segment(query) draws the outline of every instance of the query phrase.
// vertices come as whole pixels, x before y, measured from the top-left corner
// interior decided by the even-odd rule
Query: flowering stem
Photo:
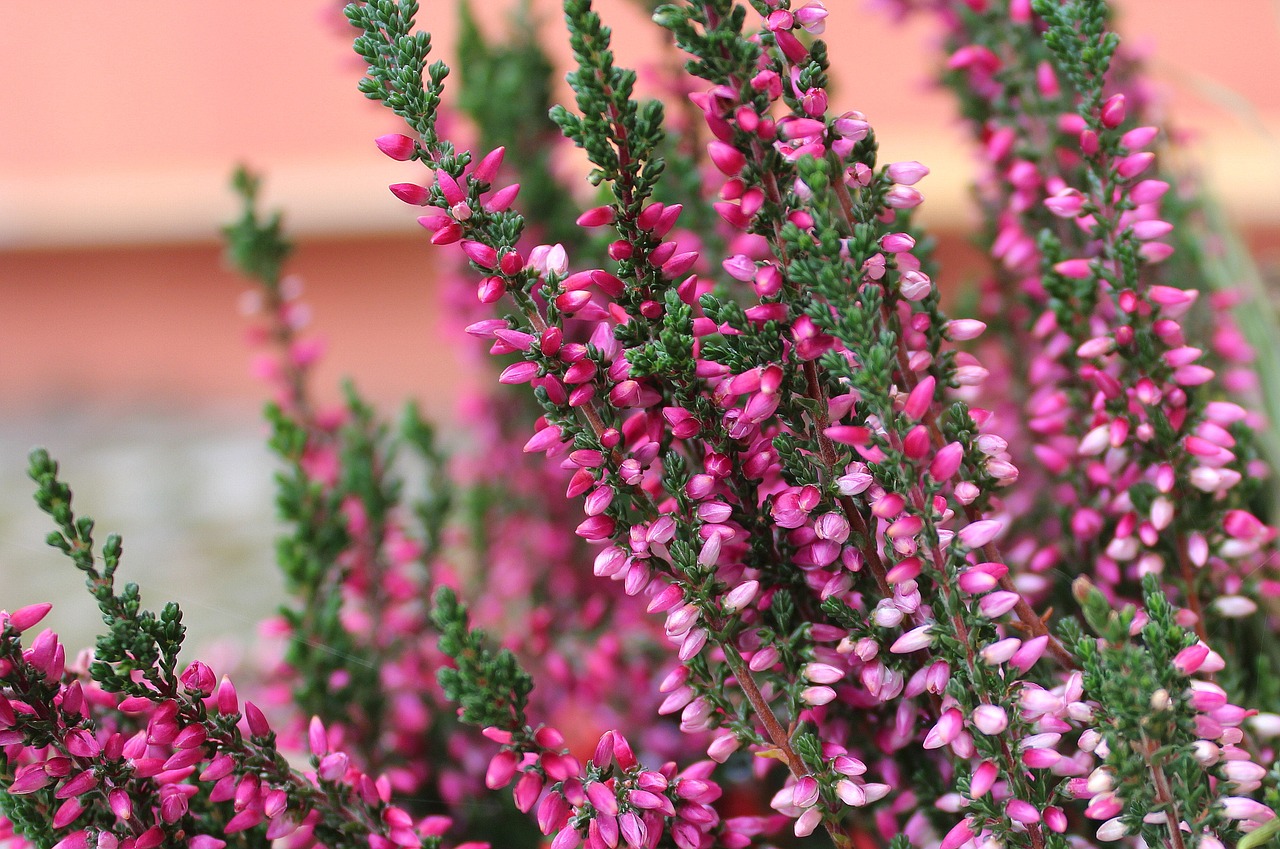
[[[1166,820],[1172,849],[1185,849],[1180,827],[1181,817],[1178,811],[1177,800],[1172,792],[1162,764],[1158,759],[1157,746],[1143,733],[1141,741],[1143,754],[1149,765],[1155,789],[1155,797],[1165,810]]]
[[[1019,594],[1014,610],[1024,628],[1033,635],[1047,637],[1049,651],[1061,665],[1068,669],[1079,669],[1079,663],[1049,631],[1043,619],[1038,616],[1018,591],[1010,577],[1006,575],[1000,578],[1001,589]],[[845,225],[851,233],[855,224],[853,200],[843,179],[832,179],[831,184],[838,200],[838,206]],[[896,355],[900,373],[908,391],[914,389],[919,382],[910,364],[905,339],[900,332],[894,334],[896,341]],[[921,421],[928,428],[931,442],[936,449],[946,445],[946,440],[939,426],[936,411],[931,404]],[[999,552],[991,542],[981,547],[987,561],[1004,562]],[[983,519],[981,513],[974,504],[965,505],[965,515],[971,523]],[[881,305],[881,323],[887,327],[892,323],[887,298]],[[840,164],[832,154],[829,158],[838,175]],[[919,501],[920,494],[917,486],[913,491]],[[923,502],[917,506],[923,511]]]

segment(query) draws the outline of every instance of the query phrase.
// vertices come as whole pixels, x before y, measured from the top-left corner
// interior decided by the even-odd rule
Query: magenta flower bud
[[[1109,129],[1113,129],[1119,126],[1124,122],[1126,115],[1126,100],[1124,94],[1117,94],[1110,97],[1103,105],[1101,115],[1103,125]]]
[[[974,771],[970,783],[970,791],[973,798],[978,798],[986,794],[994,784],[999,774],[995,763],[988,761],[983,761]]]
[[[496,789],[506,786],[515,775],[519,762],[517,755],[513,751],[504,749],[495,754],[488,765],[485,778],[485,784],[490,789]]]
[[[441,227],[434,232],[430,240],[433,245],[441,246],[455,243],[461,239],[463,232],[461,226],[455,223],[450,223]],[[418,219],[421,224],[423,219]]]
[[[665,588],[653,596],[647,607],[647,612],[667,612],[684,603],[684,591],[678,584],[668,584]]]
[[[498,213],[506,211],[515,200],[519,193],[521,186],[517,183],[502,188],[493,193],[484,204],[485,210],[491,213]]]
[[[1210,651],[1208,647],[1202,643],[1197,643],[1178,652],[1173,659],[1173,667],[1180,675],[1189,676],[1194,674],[1201,668]]]
[[[1031,803],[1018,799],[1011,799],[1006,804],[1005,813],[1012,821],[1027,825],[1032,825],[1040,822],[1040,813]]]
[[[52,849],[89,849],[89,842],[88,833],[84,830],[79,830],[64,837],[53,845]],[[97,846],[106,849],[102,844],[100,837]]]
[[[971,523],[959,531],[958,536],[960,542],[968,548],[981,548],[994,540],[1003,531],[1003,526],[999,520],[981,520]]]
[[[969,818],[965,817],[949,830],[939,845],[939,849],[957,849],[975,837],[975,830]]]
[[[416,151],[416,145],[413,139],[401,134],[386,134],[375,139],[375,143],[381,152],[394,160],[403,161],[411,160],[414,156]]]
[[[793,831],[797,837],[806,837],[813,833],[822,820],[823,814],[822,809],[815,807],[811,807],[804,811],[796,821]],[[694,845],[686,847],[681,847],[681,849],[697,849],[696,843]]]
[[[497,265],[498,259],[495,249],[490,246],[471,240],[462,240],[461,247],[464,253],[472,261],[486,269],[494,269]]]
[[[55,829],[60,829],[65,828],[77,819],[84,809],[83,803],[77,798],[69,798],[58,807],[52,819],[52,824]]]
[[[537,772],[530,770],[523,773],[513,790],[513,798],[516,805],[519,810],[526,813],[531,810],[541,793],[543,786],[543,779]]]
[[[665,625],[665,629],[670,636],[679,636],[684,634],[699,621],[700,613],[696,605],[690,603],[674,609],[669,613]]]
[[[251,702],[246,702],[244,714],[251,735],[257,737],[265,736],[271,733],[270,725],[262,711],[255,705]]]
[[[1065,277],[1072,279],[1087,279],[1092,276],[1092,271],[1089,260],[1081,258],[1062,261],[1057,263],[1053,267],[1055,272]]]
[[[1030,748],[1023,751],[1021,759],[1024,765],[1033,769],[1048,769],[1053,767],[1062,759],[1062,755],[1054,749],[1041,747],[1039,748]]]
[[[911,160],[891,163],[887,168],[887,174],[893,182],[907,186],[911,186],[930,173],[929,168],[919,162]]]
[[[393,195],[403,202],[412,205],[425,206],[429,201],[429,189],[424,186],[412,183],[399,183],[390,185],[389,189]]]
[[[179,679],[182,686],[189,692],[203,696],[212,694],[217,680],[212,670],[205,664],[199,661],[193,661],[183,672]]]
[[[941,482],[950,479],[959,469],[963,461],[963,446],[958,442],[952,442],[937,451],[929,467],[929,474],[936,481]]]
[[[199,776],[199,780],[207,782],[215,782],[224,778],[234,772],[235,764],[233,758],[221,752],[211,761],[209,765]]]
[[[1265,525],[1249,512],[1241,509],[1234,509],[1227,512],[1223,521],[1223,529],[1230,536],[1240,539],[1253,539],[1259,537],[1267,530]]]
[[[943,329],[948,339],[955,341],[969,341],[977,338],[983,334],[987,328],[986,323],[975,319],[956,319],[947,322]]]
[[[911,251],[915,245],[915,240],[909,234],[903,233],[892,233],[886,235],[880,239],[880,246],[886,252],[895,254],[900,253],[905,253]]]
[[[708,758],[717,763],[724,763],[734,751],[740,747],[740,743],[734,734],[726,733],[717,737],[708,745],[707,752]]]
[[[832,126],[835,131],[842,139],[852,142],[862,141],[869,133],[871,128],[869,123],[858,113],[847,113],[833,122]],[[866,166],[862,166],[863,178],[857,181],[862,185],[869,185],[872,176]]]
[[[1197,299],[1198,291],[1162,285],[1153,285],[1147,289],[1147,297],[1154,304],[1166,307],[1173,307],[1189,305]]]
[[[317,716],[313,716],[308,727],[308,740],[311,753],[318,757],[328,754],[329,749],[328,736],[322,720]]]
[[[1148,204],[1158,202],[1170,188],[1170,184],[1162,180],[1148,179],[1135,184],[1129,192],[1130,199],[1136,204]]]
[[[1262,781],[1267,772],[1263,767],[1248,760],[1235,760],[1226,762],[1222,768],[1223,773],[1228,780],[1237,783],[1249,783]]]
[[[79,796],[95,788],[98,784],[98,780],[92,769],[86,769],[59,787],[55,794],[55,798],[64,799]]]
[[[1136,222],[1131,226],[1134,237],[1140,240],[1149,240],[1161,238],[1172,232],[1174,226],[1169,222],[1157,219],[1151,219]]]
[[[1081,212],[1084,204],[1084,196],[1076,188],[1066,188],[1045,199],[1044,206],[1054,215],[1063,218],[1077,218]]]
[[[108,804],[114,815],[121,821],[128,821],[132,816],[133,810],[132,801],[126,790],[120,788],[116,788],[108,792]]]
[[[1086,156],[1092,156],[1096,154],[1100,148],[1100,143],[1097,133],[1091,129],[1084,129],[1079,133],[1078,142],[1081,152]]]
[[[7,790],[11,795],[22,795],[34,792],[48,785],[52,779],[44,763],[34,763],[18,767],[14,774],[14,778]]]
[[[436,175],[436,183],[442,193],[447,204],[451,207],[465,203],[467,199],[466,191],[450,174],[443,170],[437,170]],[[455,217],[462,218],[455,211]]]
[[[829,512],[818,517],[814,524],[814,531],[819,539],[828,540],[838,543],[843,543],[849,538],[850,528],[847,518],[841,512]]]
[[[647,849],[648,843],[648,830],[643,820],[633,812],[627,812],[620,815],[618,820],[620,835],[631,849]]]
[[[930,375],[922,379],[910,392],[904,405],[903,414],[912,420],[918,421],[928,412],[932,404],[936,387],[936,379]]]
[[[21,633],[33,627],[43,620],[52,607],[51,603],[37,603],[20,608],[8,616],[8,624],[17,633]]]
[[[832,665],[819,662],[810,662],[803,668],[802,674],[805,679],[816,684],[832,684],[840,681],[846,676],[844,671]]]
[[[763,647],[754,654],[748,663],[749,668],[755,672],[761,672],[770,668],[777,663],[780,655],[778,650],[773,646],[769,645]]]
[[[726,595],[722,603],[723,610],[727,613],[735,613],[743,609],[750,604],[757,594],[760,586],[758,580],[748,580],[737,586]],[[718,533],[709,539],[719,539]]]
[[[538,375],[540,367],[536,362],[528,361],[520,361],[507,366],[499,376],[499,383],[511,385],[528,382]]]
[[[472,177],[477,181],[492,184],[502,164],[505,151],[505,147],[498,147],[487,154],[474,169]]]
[[[602,783],[593,782],[586,787],[587,798],[598,811],[610,816],[616,816],[619,810],[617,800],[612,790]]]
[[[1104,356],[1113,352],[1116,346],[1114,336],[1105,335],[1091,338],[1080,344],[1076,350],[1076,355],[1082,359],[1092,359]]]
[[[1017,653],[1023,642],[1015,636],[1005,636],[1007,637],[983,648],[978,654],[988,666],[999,666]]]
[[[1120,141],[1121,148],[1128,151],[1136,151],[1146,147],[1154,140],[1159,133],[1159,128],[1154,126],[1142,126],[1129,131],[1122,135]]]
[[[929,632],[934,623],[926,623],[907,632],[898,638],[890,648],[890,652],[896,654],[907,654],[928,647],[932,641]]]
[[[553,792],[545,796],[539,806],[537,814],[537,820],[540,831],[546,836],[565,828],[572,811],[569,805],[561,794]]]
[[[669,801],[655,793],[641,789],[635,789],[629,792],[628,798],[631,804],[635,807],[642,810],[661,810],[666,805],[670,805]]]
[[[708,152],[715,167],[728,177],[735,177],[741,172],[746,163],[746,158],[744,154],[733,146],[721,141],[716,140],[708,143]]]
[[[207,733],[202,725],[192,724],[181,729],[173,741],[173,746],[177,749],[194,749],[203,746],[207,738]]]
[[[696,692],[691,686],[680,686],[670,693],[659,706],[657,713],[661,715],[669,715],[682,710],[696,697]]]
[[[1209,712],[1221,707],[1227,703],[1226,692],[1217,685],[1206,681],[1192,680],[1190,684],[1188,703],[1196,710],[1204,712]]]
[[[992,619],[1000,617],[1012,610],[1021,599],[1019,593],[1001,590],[986,595],[979,602],[979,611],[984,617]]]
[[[1025,641],[1013,655],[1010,659],[1011,665],[1023,673],[1027,672],[1044,654],[1048,646],[1048,635],[1042,635]]]
[[[979,567],[973,567],[959,574],[958,585],[963,592],[973,595],[984,593],[994,589],[999,583],[997,576]]]
[[[912,209],[923,203],[923,195],[916,189],[906,186],[895,186],[885,193],[885,205],[894,209]]]
[[[1115,172],[1121,179],[1128,180],[1141,174],[1154,162],[1155,154],[1149,151],[1144,151],[1131,154],[1119,160],[1115,165]]]
[[[927,296],[932,289],[932,280],[921,271],[909,270],[901,273],[899,292],[904,299],[914,302],[921,300]]]
[[[581,837],[576,828],[568,827],[563,827],[551,842],[551,849],[575,849],[581,842]],[[593,846],[589,849],[600,849],[600,846]]]
[[[825,20],[828,14],[827,10],[821,0],[817,0],[794,11],[795,22],[811,34],[820,36],[825,30]]]
[[[614,499],[614,489],[609,486],[601,486],[592,491],[584,501],[584,512],[589,516],[596,516],[606,511]]]
[[[816,118],[787,118],[779,125],[780,135],[787,140],[819,138],[826,134],[826,125],[823,121]]]
[[[964,723],[963,716],[957,708],[949,708],[942,715],[926,736],[922,744],[924,749],[937,749],[949,744],[957,738],[963,730]]]
[[[923,425],[917,425],[908,432],[902,441],[902,449],[904,454],[909,460],[918,461],[928,455],[931,444],[931,437],[928,428]]]
[[[1222,798],[1219,802],[1225,816],[1230,819],[1239,820],[1251,819],[1261,821],[1269,820],[1275,817],[1275,813],[1265,805],[1247,797],[1230,796]]]
[[[681,661],[686,662],[690,660],[698,654],[706,644],[709,636],[705,628],[697,627],[687,632],[681,642],[677,655]]]
[[[452,224],[452,219],[446,215],[438,214],[419,216],[416,222],[425,229],[434,233]]]
[[[795,784],[792,795],[793,804],[798,807],[807,808],[817,804],[819,797],[819,785],[815,778],[809,774],[798,778]]]
[[[609,225],[614,222],[616,215],[614,208],[610,205],[591,208],[579,216],[576,223],[580,226],[586,228],[591,228]]]
[[[724,546],[724,536],[713,530],[703,542],[703,546],[698,550],[698,566],[715,566],[719,561],[719,557]],[[733,612],[727,608],[725,612]]]
[[[1002,733],[1008,726],[1008,717],[1004,709],[996,705],[983,704],[975,708],[971,715],[971,719],[975,727],[984,735],[992,736]]]

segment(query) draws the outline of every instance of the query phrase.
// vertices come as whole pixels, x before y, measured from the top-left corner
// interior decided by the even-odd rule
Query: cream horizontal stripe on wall
[[[208,241],[217,238],[219,227],[234,214],[234,203],[227,186],[231,163],[226,168],[69,175],[0,177],[0,250],[48,249],[63,247]],[[414,231],[415,211],[396,201],[385,188],[389,183],[410,180],[422,173],[416,166],[383,160],[373,153],[367,161],[287,163],[263,166],[266,204],[285,210],[290,233],[303,236],[372,235]],[[1261,129],[1206,134],[1199,137],[1185,159],[1199,168],[1233,220],[1245,226],[1266,227],[1280,224],[1280,135]],[[975,166],[968,148],[953,143],[916,139],[887,127],[882,130],[882,163],[896,158],[921,160],[933,172],[918,185],[926,197],[921,219],[939,228],[966,227],[970,219],[968,181]]]

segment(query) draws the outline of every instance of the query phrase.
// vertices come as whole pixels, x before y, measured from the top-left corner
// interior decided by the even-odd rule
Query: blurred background
[[[381,157],[372,138],[401,129],[391,113],[364,100],[354,89],[361,71],[336,3],[317,0],[190,2],[120,1],[44,8],[38,28],[9,21],[0,31],[0,344],[0,607],[55,600],[53,623],[72,647],[90,642],[98,618],[73,569],[41,543],[49,527],[30,499],[24,455],[35,444],[48,446],[77,492],[78,507],[125,536],[125,578],[139,582],[151,607],[178,599],[197,643],[245,636],[281,596],[272,561],[272,471],[259,414],[267,390],[250,376],[237,300],[247,285],[225,269],[217,234],[236,209],[227,185],[232,166],[242,161],[265,175],[267,205],[282,208],[298,247],[290,269],[303,278],[318,328],[329,344],[315,387],[322,397],[336,397],[339,377],[353,375],[367,396],[391,412],[415,395],[431,417],[446,423],[472,367],[443,330],[429,246],[411,211],[388,194],[386,184],[416,179],[415,167]],[[1166,94],[1168,119],[1188,134],[1190,159],[1245,236],[1265,272],[1280,259],[1280,2],[1237,0],[1211,8],[1199,0],[1119,0],[1121,32],[1148,55],[1153,75]],[[962,286],[979,268],[965,232],[975,219],[966,201],[973,160],[949,98],[932,88],[934,34],[918,22],[894,23],[868,0],[826,0],[831,13],[826,37],[839,72],[834,107],[864,111],[877,129],[884,161],[915,158],[930,166],[923,217],[940,237],[945,286]],[[630,0],[598,0],[598,9],[615,31],[618,62],[644,70],[665,55],[659,33]],[[436,56],[451,60],[454,29],[452,0],[428,0],[422,17],[435,32]],[[558,64],[568,61],[555,0],[538,0],[533,5]],[[486,33],[500,35],[512,3],[487,0],[475,12]]]

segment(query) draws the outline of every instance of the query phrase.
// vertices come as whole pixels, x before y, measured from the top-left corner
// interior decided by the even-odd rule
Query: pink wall
[[[148,0],[122,0],[43,12],[57,37],[33,37],[31,27],[0,27],[0,53],[8,82],[0,95],[0,340],[0,393],[10,411],[33,405],[158,402],[190,405],[215,400],[256,408],[261,389],[246,377],[234,302],[242,285],[222,269],[212,239],[234,206],[224,186],[232,163],[245,159],[267,174],[269,199],[284,206],[302,242],[295,269],[308,279],[321,328],[333,341],[321,380],[355,372],[376,398],[444,391],[454,376],[453,362],[436,329],[430,290],[430,253],[415,230],[412,214],[388,196],[385,184],[411,178],[411,168],[377,156],[370,138],[397,128],[394,118],[361,99],[353,88],[359,73],[335,5],[317,0],[157,4]],[[1232,0],[1229,14],[1209,14],[1200,0],[1130,0],[1121,25],[1150,44],[1155,73],[1169,85],[1176,121],[1199,135],[1207,172],[1235,216],[1261,232],[1280,222],[1280,169],[1272,129],[1280,127],[1280,32],[1269,0]],[[833,14],[827,35],[838,67],[840,105],[864,110],[876,124],[888,158],[920,158],[935,170],[923,185],[934,221],[947,231],[963,227],[969,160],[946,98],[929,90],[928,31],[918,26],[896,28],[862,2],[827,0]],[[627,0],[600,0],[599,9],[620,35],[618,61],[642,67],[659,55],[659,36]],[[440,55],[450,56],[451,16],[436,13]],[[538,0],[550,35],[562,27],[551,0]],[[491,27],[509,3],[480,1]],[[450,0],[430,0],[427,9],[448,9]]]

